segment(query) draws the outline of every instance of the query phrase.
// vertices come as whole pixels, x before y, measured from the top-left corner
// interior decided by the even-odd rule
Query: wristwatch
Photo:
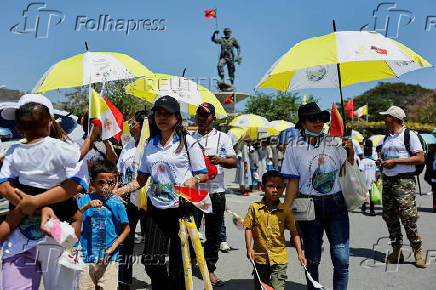
[[[197,175],[193,176],[198,180],[198,184],[199,184],[201,180],[199,176]]]

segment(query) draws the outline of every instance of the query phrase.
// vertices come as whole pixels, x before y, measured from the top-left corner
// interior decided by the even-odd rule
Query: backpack
[[[423,139],[421,135],[414,131],[409,128],[405,128],[404,135],[404,145],[406,149],[410,156],[414,156],[413,155],[410,148],[410,132],[413,131],[417,136],[422,146],[425,155],[428,151],[428,146],[424,139]],[[419,176],[423,171],[425,167],[425,163],[423,164],[415,165],[416,171],[412,174]],[[383,145],[382,146],[385,144],[387,137],[388,136],[386,136],[383,141]]]

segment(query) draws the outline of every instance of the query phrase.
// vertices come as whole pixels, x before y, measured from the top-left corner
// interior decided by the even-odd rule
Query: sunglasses
[[[310,115],[312,116],[307,116],[306,119],[310,122],[314,122],[312,123],[319,121],[324,122],[321,116],[322,115]]]

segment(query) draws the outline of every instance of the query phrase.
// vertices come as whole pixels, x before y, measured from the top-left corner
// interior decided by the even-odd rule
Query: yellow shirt
[[[296,233],[295,221],[292,215],[291,209],[280,202],[276,208],[270,211],[263,200],[262,201],[253,203],[250,206],[247,214],[244,220],[244,227],[253,231],[254,244],[253,249],[255,253],[255,262],[259,264],[267,264],[271,265],[278,264],[287,264],[288,260],[284,233],[285,229],[290,230],[292,234]]]

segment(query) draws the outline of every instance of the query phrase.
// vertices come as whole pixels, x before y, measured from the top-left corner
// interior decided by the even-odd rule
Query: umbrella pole
[[[341,100],[341,110],[343,122],[344,130],[344,134],[345,136],[346,127],[346,123],[344,105],[343,95],[342,91],[341,80],[340,67],[340,63],[337,63],[337,70],[338,76],[339,88]],[[332,23],[334,32],[336,32],[336,27],[335,20],[333,20]]]

